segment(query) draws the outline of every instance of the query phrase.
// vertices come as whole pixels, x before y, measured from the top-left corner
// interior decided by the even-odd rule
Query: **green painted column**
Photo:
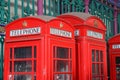
[[[0,36],[0,80],[3,80],[3,49],[4,41],[4,37],[2,36]]]

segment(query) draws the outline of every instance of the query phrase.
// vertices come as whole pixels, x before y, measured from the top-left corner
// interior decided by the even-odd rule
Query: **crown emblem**
[[[94,22],[94,27],[98,27],[98,23],[95,19]]]
[[[22,26],[25,27],[27,26],[27,22],[25,21],[23,21]]]
[[[61,22],[60,24],[60,28],[62,28],[63,27],[63,23]]]

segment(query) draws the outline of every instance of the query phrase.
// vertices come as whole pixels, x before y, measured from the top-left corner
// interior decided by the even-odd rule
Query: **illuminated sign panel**
[[[28,28],[24,29],[12,30],[11,29],[10,33],[11,38],[13,36],[17,36],[30,35],[37,34],[41,33],[41,28],[40,27],[37,27],[33,28]]]
[[[94,37],[94,38],[103,39],[103,34],[99,33],[100,32],[96,32],[89,30],[87,32],[87,36]]]
[[[67,31],[62,30],[54,28],[50,28],[50,34],[51,34],[64,37],[72,38],[72,33]]]

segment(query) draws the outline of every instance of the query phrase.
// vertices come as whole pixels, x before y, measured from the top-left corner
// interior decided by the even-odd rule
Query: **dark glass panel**
[[[120,57],[116,57],[116,64],[120,64]]]
[[[92,74],[95,74],[95,64],[92,64]]]
[[[36,51],[36,46],[34,46],[34,58],[36,58],[36,53],[37,49]]]
[[[68,60],[69,56],[69,49],[68,48],[58,47],[57,48],[57,52],[55,57],[58,58],[67,58]]]
[[[10,61],[10,72],[12,72],[12,61]]]
[[[103,62],[103,51],[100,51],[100,61]]]
[[[95,62],[95,50],[92,50],[92,62]]]
[[[34,60],[34,72],[36,72],[36,60]]]
[[[12,48],[10,48],[10,59],[12,59]]]
[[[96,62],[100,61],[99,60],[99,52],[100,51],[96,50]]]
[[[14,58],[32,58],[32,47],[22,47],[18,48],[15,48],[14,51]]]

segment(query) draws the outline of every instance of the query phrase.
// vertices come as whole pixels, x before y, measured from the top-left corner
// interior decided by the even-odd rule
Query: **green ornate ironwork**
[[[4,37],[2,36],[0,36],[0,80],[3,80],[3,49],[4,41]]]
[[[0,3],[0,24],[6,24],[20,17],[30,16],[31,15],[35,15],[36,10],[35,12],[35,6],[38,6],[36,5],[35,4],[35,0],[1,0]],[[21,2],[21,6],[20,4]],[[20,13],[19,11],[20,9]],[[28,5],[25,5],[26,4]]]
[[[114,13],[113,15],[113,9],[107,6],[108,5],[104,5],[100,2],[95,0],[92,0],[89,5],[89,13],[93,15],[95,15],[102,19],[102,20],[105,24],[107,28],[106,39],[107,39],[114,35],[113,33],[114,33],[113,29],[114,31],[113,25],[114,27],[114,20],[113,22],[114,18],[113,20]]]
[[[24,17],[32,15],[35,15],[36,11],[35,10],[35,6],[37,6],[35,2],[35,0],[1,0],[0,3],[0,24],[6,24],[20,17]],[[42,12],[46,15],[55,16],[59,15],[63,13],[72,12],[85,12],[85,0],[44,0],[44,7],[43,11],[45,12]],[[89,12],[90,14],[95,15],[102,19],[105,24],[107,27],[107,39],[112,36],[114,35],[113,33],[114,27],[113,29],[114,25],[114,23],[113,19],[114,21],[113,14],[114,10],[106,5],[101,3],[101,2],[98,1],[100,0],[89,0]],[[13,7],[11,10],[11,3]],[[21,9],[21,10],[19,13],[18,10]],[[118,22],[118,28],[120,24]],[[120,21],[119,18],[118,21]],[[12,10],[12,14],[11,12]],[[14,2],[11,2],[12,1]]]
[[[61,15],[59,14],[70,12],[84,12],[85,8],[84,5],[84,1],[82,0],[44,0],[44,13],[45,15],[49,15],[52,16],[50,15],[54,16]]]

